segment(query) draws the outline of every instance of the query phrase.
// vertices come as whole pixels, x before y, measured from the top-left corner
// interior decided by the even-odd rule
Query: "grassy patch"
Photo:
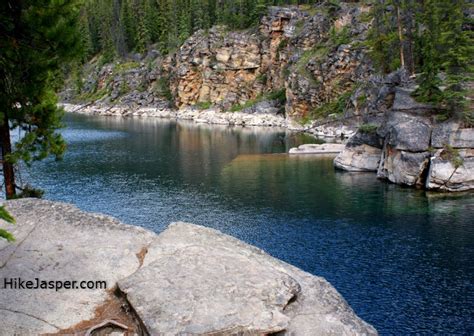
[[[135,69],[140,67],[140,65],[138,62],[134,61],[127,61],[129,62],[120,63],[115,66],[113,71],[115,72],[113,73],[122,73],[132,69]]]
[[[103,98],[108,95],[109,91],[108,92],[107,87],[103,87],[102,89],[91,91],[93,92],[87,92],[77,96],[77,101],[88,102],[97,101]]]
[[[378,126],[373,124],[363,124],[358,128],[359,132],[366,134],[375,134],[377,130]]]
[[[238,112],[247,108],[249,108],[253,106],[262,101],[269,100],[278,100],[279,104],[283,105],[286,101],[286,91],[283,87],[283,89],[277,90],[266,94],[260,95],[253,99],[251,99],[247,101],[243,104],[236,104],[232,106],[229,110],[231,112]]]
[[[357,105],[360,106],[364,105],[367,101],[368,98],[367,95],[363,94],[361,95],[359,95],[356,100],[357,100]]]
[[[336,114],[340,115],[343,114],[350,100],[352,94],[352,90],[342,94],[336,99],[332,101],[326,103],[316,109],[312,111],[311,116],[316,119],[325,118],[332,114]]]
[[[199,102],[194,105],[194,107],[195,107],[200,110],[204,110],[209,109],[212,105],[213,104],[209,101],[205,101],[203,102]]]

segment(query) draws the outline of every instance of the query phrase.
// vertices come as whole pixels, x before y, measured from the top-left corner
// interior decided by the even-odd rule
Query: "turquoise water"
[[[128,119],[67,115],[64,135],[68,143],[68,152],[62,162],[50,161],[39,163],[23,174],[23,178],[46,191],[45,198],[73,203],[84,210],[110,214],[127,223],[138,225],[160,232],[172,221],[187,221],[215,228],[262,248],[272,255],[329,280],[347,300],[359,316],[375,326],[382,335],[422,334],[427,335],[474,335],[474,223],[473,219],[474,193],[454,197],[405,188],[378,181],[373,174],[353,174],[334,171],[331,158],[304,156],[291,157],[284,154],[291,146],[312,141],[309,137],[270,129],[220,127],[151,119]]]

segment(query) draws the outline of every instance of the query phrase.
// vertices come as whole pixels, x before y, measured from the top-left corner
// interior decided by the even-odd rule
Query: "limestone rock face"
[[[384,154],[381,159],[377,174],[378,178],[385,178],[394,183],[411,186],[417,185],[422,186],[424,182],[423,178],[424,178],[423,174],[428,167],[429,159],[429,152],[424,152],[414,153],[412,152],[400,150],[387,146],[384,150]]]
[[[178,107],[190,106],[200,102],[210,102],[226,109],[237,104],[242,104],[266,92],[283,88],[284,83],[281,71],[285,64],[285,60],[280,58],[278,50],[280,43],[291,35],[293,25],[302,14],[297,8],[289,8],[271,7],[268,14],[263,18],[258,33],[250,31],[234,32],[228,32],[225,27],[214,27],[207,32],[199,31],[189,38],[174,56],[175,64],[169,71],[175,74],[175,80],[172,84],[172,89],[176,97],[176,103]]]
[[[415,152],[427,151],[430,147],[431,135],[431,123],[430,118],[396,111],[393,109],[389,116],[385,126],[386,131],[385,136],[386,143],[393,148],[406,151]]]
[[[273,258],[260,250],[212,229],[184,223],[171,224],[160,236],[140,228],[123,224],[108,216],[84,213],[72,205],[34,199],[7,201],[6,207],[16,219],[16,225],[2,223],[2,227],[12,232],[18,241],[11,244],[0,239],[0,309],[2,316],[1,336],[53,333],[83,335],[88,330],[107,325],[121,314],[132,315],[122,327],[128,328],[129,334],[170,335],[192,334],[197,335],[260,335],[279,332],[284,335],[376,335],[375,329],[357,317],[337,291],[326,281]],[[47,281],[105,281],[108,288],[88,289],[18,289],[4,288],[3,278],[19,278],[25,281],[37,279]],[[110,309],[109,300],[120,300],[115,311]]]
[[[414,89],[413,83],[401,76],[399,86],[394,88],[394,97],[392,106],[385,111],[383,119],[379,123],[376,134],[371,137],[361,137],[360,132],[351,138],[342,152],[335,158],[334,167],[349,171],[363,171],[368,170],[377,171],[377,177],[402,185],[422,187],[430,190],[451,191],[462,191],[474,189],[473,180],[473,168],[474,128],[464,128],[458,121],[434,122],[432,107],[417,102],[410,96]],[[436,154],[431,153],[437,148]]]
[[[173,88],[176,94],[176,103],[178,107],[193,105],[199,102],[221,103],[228,107],[233,104],[237,104],[256,97],[262,91],[263,85],[256,80],[261,66],[261,53],[258,35],[241,32],[227,32],[224,27],[214,27],[207,34],[203,31],[196,33],[185,42],[175,56],[176,66],[176,83]]]
[[[474,148],[474,128],[461,128],[458,122],[448,122],[435,125],[433,129],[431,142],[433,148],[442,148],[447,145],[448,145],[454,148]]]
[[[364,144],[357,146],[353,147],[349,147],[345,149],[335,158],[334,163],[336,168],[348,171],[377,171],[380,161],[381,149]]]
[[[288,65],[289,75],[286,81],[287,97],[286,113],[288,117],[298,120],[310,117],[315,110],[328,102],[333,101],[341,95],[353,91],[354,83],[370,76],[372,72],[370,61],[364,51],[356,47],[354,42],[364,38],[368,25],[361,22],[360,15],[366,12],[368,8],[361,6],[355,7],[341,2],[340,9],[335,14],[336,20],[332,21],[326,14],[318,13],[309,19],[305,20],[300,32],[295,38],[291,39],[287,51],[289,60]],[[330,31],[349,36],[348,40],[341,44],[337,44],[332,41]]]
[[[375,330],[356,317],[337,292],[324,279],[313,276],[275,259],[256,248],[211,229],[184,223],[176,223],[169,226],[150,246],[142,268],[131,276],[119,281],[119,285],[151,334],[206,334],[233,335],[241,333],[250,335],[272,333],[280,331],[289,335],[326,335],[345,334],[349,335],[366,334],[376,334]]]
[[[464,191],[474,189],[474,149],[461,149],[457,155],[459,162],[455,162],[454,158],[449,158],[442,154],[444,150],[438,150],[430,160],[430,166],[426,183],[427,189],[447,191]]]
[[[382,153],[382,139],[378,137],[376,133],[364,133],[359,131],[351,138],[341,153],[335,158],[334,163],[335,167],[347,171],[377,171]]]

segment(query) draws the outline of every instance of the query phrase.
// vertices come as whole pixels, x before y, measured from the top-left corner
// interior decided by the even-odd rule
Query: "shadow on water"
[[[315,140],[307,136],[289,133],[284,130],[200,125],[165,120],[106,118],[67,115],[64,134],[70,148],[62,162],[49,161],[38,164],[28,171],[25,178],[46,191],[46,198],[70,202],[85,210],[107,213],[127,222],[160,232],[172,221],[183,220],[216,228],[264,249],[271,254],[314,274],[326,277],[343,295],[359,315],[372,324],[383,334],[474,334],[474,297],[472,280],[474,276],[474,229],[472,219],[474,199],[473,193],[454,198],[396,186],[377,180],[374,174],[355,174],[339,172],[333,169],[331,157],[291,156],[284,154],[290,147]]]

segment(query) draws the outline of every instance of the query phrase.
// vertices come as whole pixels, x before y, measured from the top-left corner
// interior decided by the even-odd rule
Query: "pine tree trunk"
[[[397,18],[398,30],[400,49],[400,57],[401,67],[404,68],[405,68],[404,46],[403,36],[403,32],[401,16],[400,11],[400,5],[398,5],[397,8]]]
[[[5,159],[7,155],[11,153],[11,144],[9,124],[7,116],[5,112],[3,122],[0,126],[0,137],[2,152],[2,158],[3,172],[5,188],[6,198],[9,199],[14,198],[16,194],[15,186],[14,169],[13,164]]]

